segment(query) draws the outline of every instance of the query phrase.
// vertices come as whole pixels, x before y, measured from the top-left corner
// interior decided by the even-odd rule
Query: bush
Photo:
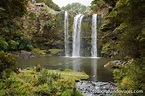
[[[8,75],[7,73],[11,72],[12,71],[16,70],[16,60],[11,53],[6,53],[6,52],[0,51],[0,75],[1,77],[0,78],[2,78],[2,73],[4,77],[6,76],[7,77]],[[4,75],[6,75],[4,76]]]
[[[145,75],[145,60],[143,59],[136,59],[133,63],[127,66],[123,67],[119,69],[115,69],[114,72],[114,77],[115,81],[117,84],[117,88],[121,90],[145,90],[145,77],[144,79]],[[123,95],[119,95],[122,96],[144,96],[141,94],[121,94]]]
[[[33,47],[31,44],[31,42],[28,38],[24,38],[20,40],[19,43],[18,50],[24,50],[31,51]]]
[[[3,39],[5,38],[0,37],[0,52],[2,50],[6,50],[8,47],[8,43]]]
[[[24,70],[19,70],[19,73],[11,72],[11,74],[8,78],[2,79],[0,79],[0,96],[82,96],[81,93],[80,93],[76,91],[75,80],[71,78],[73,77],[68,77],[62,76],[59,72],[42,68],[38,73],[35,68],[31,68],[31,67]]]
[[[84,96],[80,93],[72,90],[67,90],[63,92],[61,96]]]

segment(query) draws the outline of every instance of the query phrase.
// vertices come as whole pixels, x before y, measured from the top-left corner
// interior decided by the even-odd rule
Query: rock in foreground
[[[79,81],[81,82],[77,82],[76,86],[77,84],[77,91],[81,92],[84,96],[111,96],[114,95],[110,92],[113,92],[115,89],[115,85],[109,82],[99,82],[85,81]]]

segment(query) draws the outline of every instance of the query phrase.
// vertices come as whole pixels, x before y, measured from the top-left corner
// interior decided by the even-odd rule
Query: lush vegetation
[[[37,0],[35,1],[40,3],[43,2],[47,5],[40,9],[31,2],[31,0],[28,0],[29,2],[26,0],[17,1],[17,0],[12,1],[10,0],[2,0],[0,3],[0,23],[0,50],[9,51],[14,51],[25,50],[29,51],[33,49],[34,46],[34,48],[47,49],[52,48],[51,46],[53,46],[57,45],[60,39],[61,41],[62,37],[63,36],[59,35],[62,30],[57,30],[61,28],[59,21],[61,18],[61,16],[58,17],[57,12],[58,11],[60,11],[59,7],[50,0]],[[50,46],[50,47],[49,48],[45,46]]]
[[[102,49],[102,53],[109,55],[115,56],[126,57],[137,58],[144,57],[144,46],[145,48],[144,41],[144,19],[145,13],[143,12],[144,8],[145,10],[144,1],[138,0],[140,1],[133,1],[119,0],[116,4],[113,9],[106,17],[106,19],[104,23],[100,29],[101,33],[99,34],[103,35],[101,37],[101,42],[103,46]],[[140,7],[137,6],[141,5],[140,6]],[[134,21],[135,19],[135,23]]]
[[[59,6],[55,4],[52,0],[36,0],[37,3],[39,3],[43,2],[48,6],[56,11],[60,11],[60,10]]]
[[[28,38],[25,37],[23,33],[22,23],[20,18],[26,13],[26,4],[27,4],[26,0],[16,1],[18,0],[12,0],[14,1],[8,0],[4,0],[0,1],[0,23],[1,21],[0,26],[0,51],[4,50],[5,51],[9,51],[24,50],[24,49],[27,50],[31,50],[32,47]]]
[[[16,67],[16,61],[14,57],[11,53],[15,51],[26,50],[35,52],[41,55],[45,55],[46,51],[50,51],[53,55],[57,54],[63,46],[63,23],[64,14],[59,14],[58,11],[63,10],[74,11],[70,12],[69,21],[70,21],[69,30],[71,32],[73,31],[72,27],[73,19],[75,13],[84,13],[89,11],[89,7],[87,7],[78,3],[73,3],[63,7],[61,9],[55,4],[50,0],[36,0],[36,2],[43,2],[47,5],[39,8],[30,0],[1,0],[0,3],[0,96],[28,95],[32,95],[38,96],[42,95],[59,96],[80,96],[82,95],[75,91],[75,80],[87,78],[89,77],[83,75],[83,76],[79,73],[74,73],[69,70],[63,72],[44,69],[38,66],[35,68],[29,68],[26,70],[18,70]],[[145,1],[143,0],[93,0],[90,8],[92,13],[97,13],[105,8],[108,8],[108,13],[103,19],[103,23],[99,30],[99,44],[101,51],[101,56],[110,57],[114,57],[122,60],[126,60],[133,59],[132,64],[114,70],[114,79],[117,85],[117,88],[123,90],[145,90],[145,78],[144,80],[145,72],[145,22]],[[91,23],[89,19],[91,16],[87,15],[83,19],[84,21],[82,30],[84,38],[81,38],[89,45],[90,41],[87,36],[90,36],[91,27],[89,26]],[[138,96],[138,94],[127,94],[128,96]],[[91,50],[86,48],[82,50]],[[118,94],[125,96],[125,94]],[[80,74],[78,76],[74,74]],[[70,78],[72,76],[75,78]]]
[[[25,35],[29,38],[30,38],[31,43],[32,41],[32,46],[35,48],[39,48],[44,50],[48,49],[57,48],[59,49],[62,43],[59,44],[59,42],[63,41],[63,36],[62,29],[61,29],[62,25],[59,23],[62,23],[62,21],[59,21],[59,20],[64,17],[59,16],[55,13],[52,13],[48,7],[47,6],[43,8],[42,7],[41,13],[40,11],[38,15],[37,12],[33,11],[35,12],[28,11],[28,13],[23,19],[23,24],[24,30],[23,28]],[[60,28],[61,30],[59,30]]]
[[[8,78],[4,79],[0,79],[0,95],[3,96],[83,96],[83,95],[76,91],[75,79],[76,80],[81,79],[75,74],[83,75],[83,76],[88,78],[88,76],[83,73],[76,73],[72,71],[62,72],[58,70],[50,70],[44,69],[39,66],[37,66],[33,68],[28,68],[24,70],[19,69],[19,73],[11,72],[10,76]],[[69,76],[70,75],[72,76]],[[75,78],[72,78],[73,77]]]
[[[65,11],[71,11],[77,13],[84,13],[89,11],[89,5],[87,8],[86,6],[79,3],[71,3],[73,4],[69,4],[67,5],[62,7],[61,9]]]
[[[2,51],[0,53],[0,92],[0,96],[25,96],[23,95],[30,96],[28,95],[35,96],[46,96],[44,95],[53,96],[81,96],[83,95],[76,91],[76,85],[75,81],[77,80],[84,79],[88,79],[88,75],[87,75],[83,72],[75,72],[69,69],[67,69],[64,71],[63,72],[58,70],[50,70],[43,68],[39,65],[34,67],[35,68],[19,69],[16,66],[16,60],[11,53],[7,53]]]
[[[117,88],[123,90],[145,90],[144,76],[145,74],[145,58],[144,60],[145,54],[145,49],[144,51],[145,45],[145,37],[144,33],[145,33],[144,27],[145,19],[145,11],[144,13],[145,7],[145,1],[141,0],[115,0],[111,1],[107,0],[94,0],[92,3],[92,10],[96,13],[95,8],[100,8],[96,5],[102,2],[101,4],[104,4],[108,6],[109,13],[105,16],[105,20],[103,21],[103,25],[101,26],[99,34],[101,37],[100,39],[101,43],[101,47],[102,51],[101,52],[102,56],[106,56],[113,57],[123,60],[127,60],[131,59],[135,60],[130,65],[122,67],[119,68],[114,70],[114,78],[117,85]],[[118,94],[115,96],[142,96],[142,94]]]
[[[2,51],[0,51],[0,78],[10,77],[9,76],[9,75],[11,72],[12,71],[17,71],[16,66],[16,60],[11,53],[7,53]]]
[[[81,96],[83,95],[76,91],[75,80],[86,79],[89,77],[84,73],[74,72],[70,70],[66,70],[63,72],[56,70],[52,70],[44,69],[39,66],[32,68],[23,69],[23,70],[17,68],[16,65],[17,64],[15,56],[15,55],[11,53],[17,52],[22,50],[31,51],[36,53],[40,55],[44,55],[47,49],[53,55],[57,54],[60,50],[60,41],[62,41],[63,37],[60,32],[62,32],[62,27],[61,25],[62,21],[58,21],[64,16],[58,16],[58,12],[56,11],[60,11],[60,8],[50,0],[36,0],[37,4],[43,2],[47,5],[39,8],[30,0],[1,0],[0,3],[0,96],[25,96],[23,95],[30,96]]]
[[[120,69],[115,69],[114,72],[114,77],[115,81],[117,84],[119,90],[143,90],[145,89],[145,77],[144,79],[145,73],[145,60],[143,59],[136,59],[132,64],[124,67],[118,68]],[[139,94],[132,93],[128,94],[116,94],[116,96],[143,96],[143,94]]]

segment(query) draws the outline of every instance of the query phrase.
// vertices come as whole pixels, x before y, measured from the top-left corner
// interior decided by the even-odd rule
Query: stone
[[[83,94],[85,96],[112,96],[111,92],[110,94],[103,92],[105,93],[102,93],[100,92],[105,90],[106,91],[110,90],[111,91],[115,90],[115,86],[109,82],[100,82],[96,81],[98,82],[88,81],[81,81],[76,83],[77,87],[77,90]]]

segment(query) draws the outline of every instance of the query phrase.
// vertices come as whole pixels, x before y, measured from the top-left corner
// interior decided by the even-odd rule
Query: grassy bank
[[[78,92],[76,92],[76,88],[75,81],[78,80],[83,79],[87,79],[88,77],[89,76],[82,72],[74,72],[70,70],[61,71],[57,70],[52,70],[44,69],[40,67],[37,67],[33,68],[28,68],[23,70],[19,69],[19,73],[16,73],[12,72],[9,78],[7,78],[4,80],[1,79],[0,82],[0,96],[75,96],[83,96]],[[67,95],[68,94],[70,95]]]

